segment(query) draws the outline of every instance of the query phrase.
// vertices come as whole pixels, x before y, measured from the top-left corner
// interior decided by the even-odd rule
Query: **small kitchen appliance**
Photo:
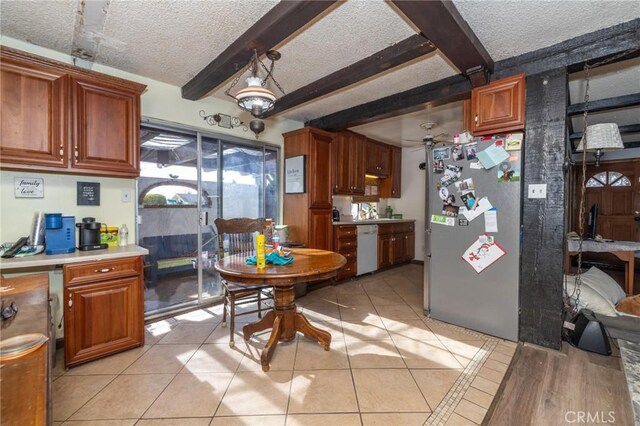
[[[101,243],[101,237],[100,232],[102,223],[98,222],[95,222],[95,218],[91,217],[84,217],[81,223],[77,223],[76,225],[79,229],[79,243],[78,250],[85,251],[103,249],[107,248],[109,244]]]
[[[340,213],[338,209],[334,207],[332,211],[332,220],[335,222],[339,222],[340,220]]]
[[[60,213],[49,213],[45,215],[45,254],[50,255],[72,253],[75,251],[75,216],[64,216]]]

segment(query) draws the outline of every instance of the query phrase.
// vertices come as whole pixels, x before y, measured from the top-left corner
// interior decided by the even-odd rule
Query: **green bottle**
[[[389,219],[391,219],[393,215],[393,211],[390,205],[385,208],[385,217]]]

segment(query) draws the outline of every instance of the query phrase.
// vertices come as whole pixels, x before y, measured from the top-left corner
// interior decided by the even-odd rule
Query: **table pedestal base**
[[[322,330],[310,324],[306,317],[302,313],[296,312],[294,285],[274,288],[275,311],[270,311],[259,321],[254,323],[248,324],[243,327],[243,333],[245,341],[249,340],[252,334],[271,328],[272,331],[267,343],[261,354],[261,359],[262,371],[269,371],[269,363],[278,341],[290,341],[294,339],[298,331],[307,337],[317,341],[328,351],[330,347],[331,337],[330,333]]]

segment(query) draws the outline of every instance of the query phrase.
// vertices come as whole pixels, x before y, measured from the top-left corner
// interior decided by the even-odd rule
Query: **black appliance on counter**
[[[101,249],[105,249],[109,246],[105,243],[100,244],[100,237],[101,222],[95,222],[95,218],[91,217],[84,217],[81,223],[76,223],[76,225],[79,229],[79,244],[78,249],[82,251],[96,250]]]
[[[332,218],[334,222],[339,222],[341,218],[340,217],[340,213],[338,209],[334,207],[332,211]]]

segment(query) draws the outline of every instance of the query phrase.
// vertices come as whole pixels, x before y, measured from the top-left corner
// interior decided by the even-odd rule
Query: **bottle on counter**
[[[259,234],[256,238],[256,263],[258,269],[264,269],[266,266],[266,262],[265,241],[266,239],[264,234]]]
[[[392,210],[391,206],[387,206],[385,210],[385,216],[386,218],[391,219],[393,216],[393,208]]]
[[[122,224],[122,225],[119,231],[119,245],[122,246],[127,246],[128,244],[128,234],[129,232],[127,227],[126,224]]]

